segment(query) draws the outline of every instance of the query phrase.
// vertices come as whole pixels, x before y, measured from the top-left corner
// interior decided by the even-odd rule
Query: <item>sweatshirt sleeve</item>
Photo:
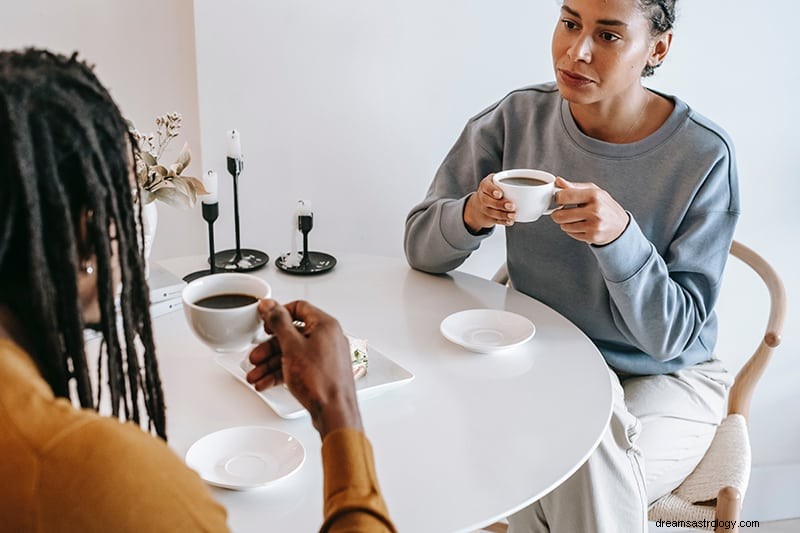
[[[739,212],[736,167],[730,147],[726,156],[720,158],[707,175],[682,220],[674,237],[662,256],[644,234],[632,214],[629,226],[617,240],[605,246],[591,246],[609,291],[612,317],[619,330],[632,344],[658,361],[667,361],[678,356],[698,339],[717,299]]]
[[[458,268],[480,245],[481,241],[491,234],[492,230],[484,231],[476,235],[469,232],[463,221],[463,211],[468,197],[476,191],[481,180],[491,173],[501,170],[502,164],[499,151],[486,149],[487,142],[482,139],[480,123],[485,120],[471,119],[439,168],[427,192],[425,199],[411,210],[406,220],[404,245],[407,259],[412,268],[433,273],[443,273]]]
[[[327,435],[322,444],[322,452],[324,475],[324,521],[321,532],[356,532],[375,533],[396,532],[395,528],[390,519],[387,508],[379,490],[371,446],[363,432],[353,429],[339,429]]]

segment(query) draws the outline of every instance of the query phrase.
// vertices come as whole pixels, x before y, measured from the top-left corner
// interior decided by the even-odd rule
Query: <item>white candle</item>
[[[302,205],[302,201],[298,201],[298,206],[294,212],[292,218],[290,226],[291,228],[291,249],[290,256],[293,266],[297,266],[294,263],[297,257],[297,251],[298,219],[300,207]],[[299,259],[296,263],[299,264]]]
[[[311,206],[311,202],[306,200],[307,201],[302,200],[298,202],[297,216],[305,216],[312,215]]]
[[[216,171],[210,169],[202,179],[203,185],[207,192],[207,194],[202,196],[202,203],[207,204],[213,204],[218,202],[218,177]]]
[[[297,206],[292,214],[290,228],[290,243],[291,251],[283,257],[284,266],[291,268],[295,268],[299,266],[301,262],[301,258],[298,249],[298,236],[299,232],[298,225],[299,221],[298,217],[302,214],[307,214],[305,211],[307,202],[301,201],[297,201]]]
[[[242,155],[241,149],[240,136],[239,131],[234,129],[227,132],[227,157],[235,159],[241,159]]]

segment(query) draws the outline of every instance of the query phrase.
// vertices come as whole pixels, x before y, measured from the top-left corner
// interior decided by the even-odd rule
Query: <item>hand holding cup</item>
[[[560,207],[554,204],[554,196],[560,189],[555,186],[555,176],[544,171],[528,169],[512,169],[495,174],[490,174],[481,181],[477,191],[467,201],[464,212],[464,223],[471,232],[478,233],[481,229],[488,228],[498,224],[510,226],[517,222],[532,222],[544,215],[548,215]]]
[[[555,194],[563,190],[555,185],[556,179],[554,175],[544,171],[528,169],[511,169],[493,175],[493,181],[502,191],[503,197],[516,206],[516,222],[532,222],[537,220],[543,215],[550,215],[560,207],[555,204]]]
[[[464,223],[471,232],[476,234],[484,228],[490,228],[496,225],[513,225],[516,215],[515,211],[516,207],[510,199],[504,198],[503,191],[493,180],[494,174],[488,174],[479,184],[477,191],[468,197],[463,216]]]
[[[556,183],[562,189],[557,198],[560,205],[569,205],[570,209],[564,209],[552,214],[552,219],[570,237],[579,241],[599,246],[609,244],[618,238],[626,229],[630,221],[629,213],[606,191],[593,183],[574,183],[559,177]]]
[[[315,427],[323,437],[332,430],[343,427],[362,428],[357,402],[348,342],[337,320],[305,301],[290,302],[284,307],[269,298],[260,302],[258,310],[264,322],[266,332],[273,336],[250,352],[249,360],[256,367],[248,372],[246,378],[258,391],[284,382],[288,389],[309,412]],[[297,321],[303,322],[302,326],[296,326]]]

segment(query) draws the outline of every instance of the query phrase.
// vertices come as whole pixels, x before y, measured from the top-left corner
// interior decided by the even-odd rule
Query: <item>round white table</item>
[[[349,334],[368,339],[370,344],[416,375],[414,380],[360,402],[365,429],[374,449],[379,482],[391,516],[400,532],[475,531],[542,497],[575,471],[595,448],[610,419],[612,396],[608,370],[598,350],[576,326],[548,307],[516,291],[481,278],[458,272],[437,276],[413,271],[400,259],[360,255],[341,255],[334,271],[317,277],[298,277],[278,271],[273,264],[252,274],[268,280],[278,301],[306,299],[337,317]],[[228,510],[230,527],[236,532],[308,532],[317,530],[322,522],[322,474],[319,438],[307,416],[287,421],[277,416],[259,397],[213,361],[216,354],[195,339],[184,320],[182,310],[156,318],[154,322],[162,379],[166,396],[169,444],[182,458],[195,440],[213,431],[239,425],[264,425],[294,434],[307,450],[306,462],[298,472],[270,487],[242,492],[213,488],[214,495]],[[475,354],[443,339],[438,324],[452,312],[474,308],[505,309],[528,317],[537,327],[532,341],[504,353]],[[160,265],[183,276],[202,267],[202,257],[165,260]]]

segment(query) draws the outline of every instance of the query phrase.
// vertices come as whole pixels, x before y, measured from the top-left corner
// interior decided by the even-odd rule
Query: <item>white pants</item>
[[[710,444],[716,429],[726,412],[727,391],[733,379],[718,360],[714,360],[670,374],[662,375],[619,377],[610,369],[614,397],[613,410],[609,426],[597,448],[584,465],[562,484],[540,500],[509,517],[509,532],[602,533],[635,533],[647,531],[647,509],[650,503],[673,490],[694,470]]]

